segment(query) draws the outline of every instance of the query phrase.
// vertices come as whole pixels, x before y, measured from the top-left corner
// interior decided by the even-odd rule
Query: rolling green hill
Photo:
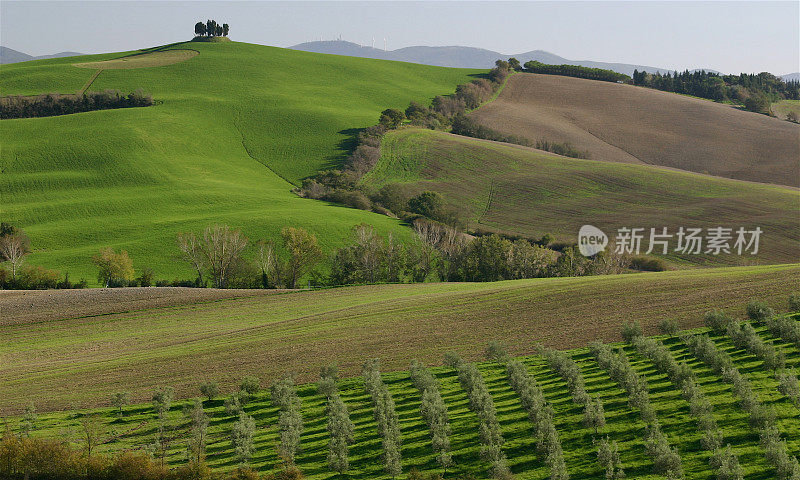
[[[538,238],[548,232],[565,241],[576,241],[579,228],[585,224],[595,225],[612,237],[620,227],[668,228],[668,232],[675,233],[679,227],[760,227],[763,231],[758,255],[685,255],[672,253],[666,257],[676,264],[743,264],[793,262],[800,257],[797,239],[800,235],[800,192],[792,188],[757,184],[651,166],[566,158],[523,147],[502,144],[420,129],[404,129],[388,133],[383,142],[382,157],[374,169],[363,180],[366,185],[375,188],[394,182],[406,184],[412,192],[431,190],[441,192],[452,205],[464,208],[471,228]]]
[[[586,386],[586,393],[603,404],[605,423],[597,433],[582,423],[583,407],[574,401],[566,382],[540,355],[520,358],[528,374],[533,377],[553,411],[553,423],[562,448],[570,479],[603,479],[605,471],[597,461],[595,440],[606,435],[618,443],[621,463],[627,478],[648,479],[665,478],[653,473],[654,458],[647,451],[644,438],[647,425],[628,401],[628,395],[584,347],[566,352],[575,361]],[[345,378],[337,383],[354,426],[353,443],[349,449],[350,470],[343,477],[331,471],[327,464],[328,442],[326,400],[313,383],[297,387],[303,428],[296,464],[306,477],[315,479],[342,478],[364,479],[389,478],[381,466],[382,447],[371,402],[361,378]],[[777,478],[746,412],[726,382],[693,354],[682,338],[659,337],[670,357],[689,365],[700,391],[713,407],[711,416],[716,422],[725,445],[730,445],[748,480]],[[701,433],[687,401],[664,373],[637,348],[624,345],[624,357],[649,386],[647,396],[669,445],[677,452],[687,479],[715,480],[717,471],[709,465],[710,452],[701,446]],[[93,428],[101,442],[94,451],[104,453],[144,449],[156,439],[158,422],[152,405],[140,404],[125,407],[119,419],[114,408],[41,414],[31,435],[82,444],[82,416],[90,412],[99,418]],[[512,473],[519,479],[548,479],[550,473],[542,454],[537,454],[536,430],[516,392],[510,386],[504,364],[486,362],[479,365],[479,373],[496,408],[501,434],[505,441],[502,447]],[[467,475],[489,479],[488,463],[480,458],[480,422],[453,367],[437,367],[432,369],[448,415],[453,464],[447,471],[449,477]],[[784,440],[787,454],[794,456],[800,453],[799,407],[778,391],[778,382],[759,358],[733,345],[729,336],[711,333],[713,344],[730,355],[734,366],[749,383],[757,400],[774,412],[776,429]],[[433,454],[428,428],[420,412],[421,396],[407,372],[392,372],[381,377],[395,403],[402,446],[402,479],[413,469],[442,474]],[[250,465],[262,472],[278,471],[282,464],[277,452],[280,439],[279,412],[268,391],[260,391],[243,409],[255,419],[254,454]],[[204,402],[204,411],[210,418],[207,440],[207,461],[212,468],[231,469],[238,463],[229,438],[236,416],[225,413],[223,396]],[[167,447],[167,461],[173,464],[184,464],[189,435],[189,422],[181,412],[188,402],[176,402],[165,416],[170,441]],[[787,357],[787,366],[800,368],[800,349],[756,325],[758,335],[767,343],[781,349]],[[452,351],[449,345],[437,345],[429,355],[429,365],[440,365],[442,354]],[[483,344],[471,348],[472,357],[479,357]],[[700,328],[691,333],[707,334],[707,328]],[[16,428],[19,419],[11,418],[9,423]]]
[[[404,238],[409,232],[387,217],[299,198],[289,191],[303,178],[340,163],[355,130],[375,123],[381,110],[450,93],[477,71],[325,55],[234,42],[216,43],[189,42],[145,51],[45,60],[2,66],[0,88],[3,94],[74,93],[86,85],[96,71],[85,63],[168,49],[195,50],[200,54],[175,64],[148,67],[139,57],[132,63],[145,68],[104,64],[88,90],[117,89],[125,93],[140,88],[154,96],[156,107],[98,111],[58,117],[2,120],[0,170],[0,219],[24,229],[32,239],[31,263],[70,272],[72,279],[96,277],[89,258],[105,245],[128,250],[137,268],[152,267],[158,278],[191,277],[191,271],[176,261],[175,235],[182,231],[198,231],[210,224],[223,223],[240,228],[252,239],[276,235],[283,226],[302,226],[317,234],[326,249],[341,243],[352,225],[366,222]]]

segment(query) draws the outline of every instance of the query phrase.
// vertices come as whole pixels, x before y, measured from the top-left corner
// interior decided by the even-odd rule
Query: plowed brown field
[[[653,164],[743,180],[800,186],[800,125],[705,100],[634,86],[552,75],[518,74],[510,78],[508,84],[496,100],[471,114],[479,122],[497,130],[531,139],[570,143],[579,149],[588,151],[592,160]]]

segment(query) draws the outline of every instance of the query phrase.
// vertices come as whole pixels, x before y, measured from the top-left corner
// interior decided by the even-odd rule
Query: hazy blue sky
[[[86,2],[1,0],[0,5],[0,44],[33,55],[70,51],[93,53],[136,49],[191,38],[194,22],[211,18],[230,24],[233,40],[286,47],[306,41],[337,38],[369,44],[374,36],[377,47],[382,47],[384,37],[388,37],[389,50],[412,45],[462,45],[480,47],[510,54],[539,49],[569,58],[632,63],[676,69],[710,68],[726,72],[751,72],[768,71],[779,74],[800,71],[800,2],[678,2],[674,1],[600,2],[265,2],[226,2],[94,1]]]

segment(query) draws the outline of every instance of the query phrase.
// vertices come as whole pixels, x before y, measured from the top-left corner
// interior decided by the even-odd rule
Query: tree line
[[[653,74],[642,71],[635,70],[633,76],[633,84],[665,91],[689,95],[708,99],[719,102],[731,102],[743,105],[747,110],[764,114],[770,114],[770,103],[783,99],[800,100],[800,82],[794,81],[787,82],[767,72],[756,74],[723,75],[718,73],[701,70],[692,72],[688,71],[668,73],[657,73]]]
[[[214,20],[209,19],[205,22],[196,22],[194,29],[194,33],[200,37],[227,37],[229,32],[229,26],[227,23],[219,24]]]
[[[564,64],[560,65],[545,64],[534,60],[524,63],[524,71],[531,73],[557,75],[581,78],[611,82],[620,82],[625,83],[631,81],[631,77],[627,75],[610,70],[604,69]]]
[[[413,231],[410,241],[400,242],[392,233],[384,237],[367,224],[353,226],[349,241],[329,254],[324,252],[316,236],[302,228],[289,227],[282,229],[278,238],[263,238],[252,242],[239,230],[226,225],[213,225],[198,233],[190,232],[177,235],[177,246],[182,258],[194,273],[194,279],[156,280],[153,270],[145,266],[138,273],[127,251],[103,247],[91,260],[97,270],[97,280],[103,287],[162,286],[233,288],[297,288],[304,282],[316,286],[388,283],[419,283],[429,281],[465,281],[474,282],[546,277],[581,276],[619,273],[633,266],[636,257],[617,254],[609,250],[589,258],[580,254],[576,246],[556,244],[548,233],[538,240],[519,238],[512,240],[496,234],[472,236],[455,227],[428,218],[448,215],[439,194],[427,192],[409,200],[416,210],[427,213],[411,220]],[[0,267],[0,289],[84,288],[88,282],[71,283],[68,273],[61,281],[60,272],[22,264],[30,250],[30,242],[23,232],[7,225],[5,233],[0,232],[0,261],[8,262],[12,270]]]
[[[55,116],[99,110],[150,106],[154,104],[152,96],[139,89],[126,95],[116,90],[106,90],[102,92],[86,92],[73,95],[67,95],[55,93],[32,96],[13,95],[0,97],[0,119],[40,117]]]

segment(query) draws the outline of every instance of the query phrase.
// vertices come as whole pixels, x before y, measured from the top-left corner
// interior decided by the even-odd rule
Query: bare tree
[[[179,233],[177,239],[179,248],[183,254],[184,259],[192,265],[198,276],[198,283],[203,286],[203,275],[205,268],[205,257],[204,252],[197,237],[194,233],[187,233],[189,234]]]
[[[193,234],[178,234],[178,245],[184,257],[192,266],[198,274],[199,283],[203,285],[203,275],[205,271],[215,288],[225,288],[228,282],[241,262],[241,255],[248,244],[248,240],[240,230],[235,230],[226,225],[214,225],[206,228],[201,239]]]
[[[29,240],[27,236],[21,231],[16,229],[11,233],[6,235],[0,236],[0,260],[8,261],[11,265],[12,271],[12,279],[14,279],[18,268],[22,263],[26,255],[30,253]]]
[[[226,225],[217,225],[206,228],[204,235],[204,246],[208,269],[214,286],[218,288],[225,288],[230,277],[241,260],[241,254],[247,246],[249,240],[238,230],[234,230]]]
[[[256,242],[256,263],[261,271],[262,279],[262,285],[265,289],[268,287],[270,278],[273,278],[273,283],[277,283],[277,258],[275,252],[273,240],[267,240],[263,239]]]

